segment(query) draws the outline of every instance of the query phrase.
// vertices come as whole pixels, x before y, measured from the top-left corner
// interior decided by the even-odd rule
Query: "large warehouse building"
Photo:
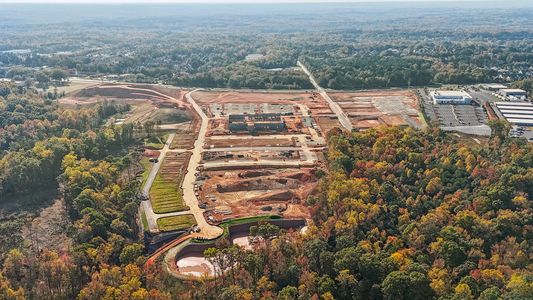
[[[490,91],[496,92],[502,89],[507,89],[507,86],[506,86],[502,84],[487,84],[483,85],[484,88]]]
[[[454,91],[446,90],[444,91],[432,91],[430,94],[432,98],[434,104],[462,104],[460,105],[467,104],[472,104],[472,98],[467,92],[463,91]]]
[[[508,122],[514,125],[521,126],[533,126],[533,103],[523,101],[525,102],[496,102],[495,104],[501,114]]]
[[[517,99],[521,100],[525,100],[527,96],[527,92],[525,90],[519,89],[502,89],[498,91],[500,94],[508,99],[513,100]]]

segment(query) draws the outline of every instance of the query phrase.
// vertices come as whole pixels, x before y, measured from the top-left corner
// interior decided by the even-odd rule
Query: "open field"
[[[352,92],[334,92],[328,93],[333,100],[339,105],[349,118],[355,128],[365,129],[381,125],[406,126],[421,127],[423,122],[420,118],[418,99],[412,91],[408,90],[378,90],[376,91]]]
[[[160,232],[183,230],[191,228],[194,225],[196,225],[196,222],[192,214],[188,214],[184,215],[159,218],[157,222]]]
[[[186,170],[190,155],[190,153],[169,153],[165,158],[150,190],[150,199],[154,212],[158,214],[188,210],[189,208],[184,204],[182,191],[180,187],[182,182],[185,170]]]
[[[44,90],[45,93],[50,92],[54,92],[55,89],[59,95],[64,92],[66,94],[67,94],[78,91],[82,89],[90,87],[98,84],[99,83],[93,81],[71,80],[71,81],[68,85],[56,87],[51,86],[46,90]]]
[[[196,113],[190,113],[192,119],[187,123],[183,123],[184,126],[180,126],[175,132],[175,137],[170,145],[170,149],[194,149],[194,143],[196,139],[201,125],[199,117]]]

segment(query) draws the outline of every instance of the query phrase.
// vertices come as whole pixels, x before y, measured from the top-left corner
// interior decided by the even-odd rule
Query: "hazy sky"
[[[421,2],[466,1],[487,1],[485,0],[0,0],[0,3],[299,3],[322,2],[394,2]],[[495,0],[493,2],[499,2]]]

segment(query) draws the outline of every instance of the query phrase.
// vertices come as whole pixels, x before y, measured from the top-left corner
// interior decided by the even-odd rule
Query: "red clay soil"
[[[190,106],[185,99],[185,92],[180,90],[146,85],[124,84],[101,84],[99,85],[91,86],[69,94],[65,97],[60,99],[58,103],[65,104],[90,104],[112,99],[120,99],[128,102],[133,101],[151,101],[154,105],[164,107],[173,107],[184,108]]]
[[[278,213],[286,217],[304,217],[309,215],[308,209],[303,202],[312,192],[316,186],[317,180],[314,174],[314,169],[274,169],[217,171],[211,171],[203,173],[209,177],[203,185],[200,194],[200,199],[208,205],[209,214],[219,222],[224,220],[233,218]],[[216,201],[206,197],[207,194],[215,197]],[[221,211],[230,211],[225,214]]]
[[[156,150],[145,149],[143,155],[143,156],[151,158],[157,158],[159,156],[160,152]]]
[[[147,260],[144,266],[144,269],[147,270],[151,267],[152,267],[154,263],[161,255],[167,251],[192,237],[192,235],[188,234],[189,235],[182,236],[166,244],[153,253]]]

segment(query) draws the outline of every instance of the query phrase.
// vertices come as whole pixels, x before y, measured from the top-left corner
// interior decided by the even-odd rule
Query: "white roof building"
[[[506,97],[510,99],[524,99],[527,97],[527,93],[525,90],[519,89],[500,89],[498,93],[505,97]]]
[[[524,101],[522,102],[496,102],[496,107],[507,121],[514,125],[525,126],[533,126],[533,103]]]
[[[434,104],[470,104],[472,101],[472,97],[468,93],[464,91],[443,90],[441,91],[433,91],[429,93],[432,98]]]

